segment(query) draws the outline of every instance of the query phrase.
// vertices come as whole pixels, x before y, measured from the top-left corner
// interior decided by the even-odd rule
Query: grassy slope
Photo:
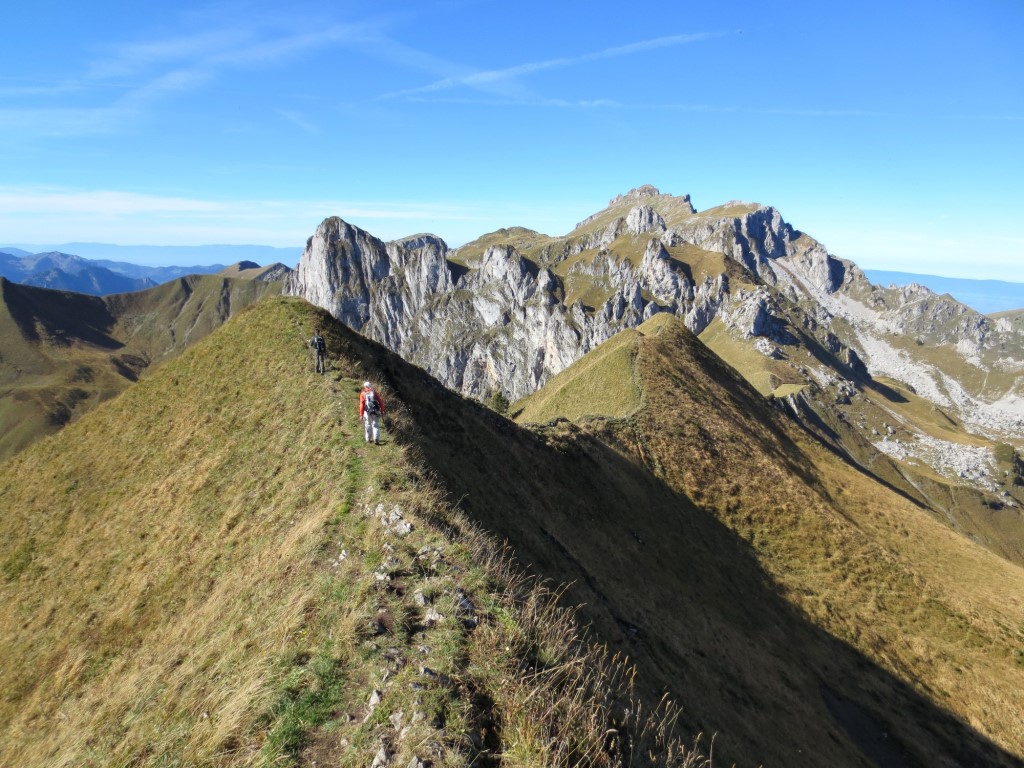
[[[556,481],[534,467],[513,472],[506,457],[497,462],[505,473],[536,479],[515,500],[538,509],[530,516],[571,555],[558,574],[581,583],[575,594],[592,606],[587,615],[612,636],[618,624],[640,663],[642,680],[658,677],[687,703],[695,727],[719,731],[718,754],[771,764],[859,764],[849,739],[893,765],[1018,764],[1018,758],[997,755],[987,736],[1019,756],[1024,744],[1015,698],[1023,680],[1024,609],[1019,598],[1024,582],[1022,571],[955,535],[917,507],[807,442],[677,323],[657,318],[660,329],[645,325],[636,363],[645,407],[631,419],[586,421],[581,427],[617,450],[613,454],[567,427],[545,430],[547,442],[585,466],[598,462],[603,480],[582,479],[551,508],[531,501],[538,485]],[[663,482],[621,487],[629,467],[616,456],[642,459]],[[520,552],[544,552],[545,543],[523,534],[513,540]],[[558,416],[557,399],[551,409],[534,413],[540,420]],[[536,556],[545,568],[558,569],[557,558]],[[619,510],[614,516],[600,510],[605,504]],[[495,526],[501,513],[488,511]]]
[[[598,638],[628,652],[639,668],[638,687],[650,699],[668,689],[683,705],[686,728],[717,734],[718,761],[773,765],[868,765],[865,752],[892,765],[1017,764],[1023,740],[1015,700],[1024,676],[1018,656],[1024,648],[1021,571],[956,538],[909,503],[806,444],[737,376],[672,319],[658,315],[606,363],[632,361],[643,408],[628,418],[560,422],[531,433],[451,393],[417,369],[338,328],[298,300],[277,300],[247,312],[117,399],[1,466],[0,563],[0,658],[7,659],[0,710],[2,762],[33,765],[367,762],[389,734],[402,765],[415,753],[443,765],[467,763],[475,749],[456,737],[466,730],[513,762],[540,764],[549,745],[572,741],[542,717],[515,717],[541,697],[513,684],[592,665],[590,660],[559,662],[558,642],[524,635],[495,572],[482,568],[472,537],[445,537],[435,524],[465,527],[442,501],[434,476],[466,515],[510,542],[519,561],[555,583],[574,582],[566,594]],[[382,452],[367,453],[348,411],[363,377],[384,382],[395,417]],[[337,366],[329,377],[313,376],[302,340],[323,322]],[[397,504],[416,528],[409,539],[382,535],[378,504]],[[463,588],[487,617],[481,633],[460,629],[456,588]],[[424,589],[450,621],[428,628],[413,595]],[[446,726],[439,731],[417,722],[411,738],[396,737],[418,710]],[[545,418],[579,398],[566,380]],[[438,670],[455,683],[439,686],[422,668]],[[366,703],[375,688],[385,701],[371,714]],[[548,712],[568,696],[548,693]],[[555,693],[580,687],[563,677]]]
[[[634,379],[633,364],[639,338],[637,331],[630,329],[617,334],[581,360],[571,374],[555,376],[545,387],[520,401],[516,406],[516,418],[525,421],[541,421],[546,413],[571,419],[576,419],[586,415],[601,415],[612,416],[631,413],[640,405],[639,392]]]
[[[232,313],[266,295],[278,292],[281,286],[210,276],[191,276],[137,293],[94,297],[22,286],[4,280],[0,286],[0,436],[0,459],[10,456],[45,434],[49,434],[130,385],[148,364],[169,358],[222,324]]]
[[[19,660],[18,668],[5,676],[1,721],[9,723],[3,746],[8,764],[107,765],[147,758],[186,763],[244,746],[245,726],[269,706],[275,666],[293,648],[314,603],[319,537],[345,499],[345,483],[333,483],[328,468],[345,465],[346,446],[332,426],[337,415],[322,397],[315,415],[294,391],[303,351],[283,348],[282,328],[300,334],[296,316],[282,309],[276,316],[246,315],[237,329],[278,354],[237,355],[239,339],[232,334],[217,335],[102,408],[5,464],[0,494],[5,508],[3,627],[3,658]],[[247,327],[262,318],[264,328]]]
[[[445,412],[479,411],[373,343],[363,341],[300,300],[280,299],[259,304],[105,405],[0,466],[0,623],[1,628],[0,764],[44,766],[368,764],[384,742],[402,766],[418,756],[440,766],[469,764],[481,749],[501,751],[512,764],[602,763],[610,724],[633,734],[624,753],[658,749],[660,764],[682,764],[689,758],[666,760],[671,744],[622,720],[630,699],[626,670],[580,649],[572,623],[503,565],[493,546],[447,506],[424,468],[412,419],[376,366],[385,362]],[[353,412],[361,380],[381,381],[390,413],[384,446],[365,446]],[[328,376],[315,376],[303,341],[317,324],[326,328],[333,369]],[[417,591],[443,616],[432,624]],[[413,530],[399,531],[391,517],[398,509]]]
[[[1003,505],[1004,498],[952,482],[921,462],[899,461],[882,454],[869,443],[870,429],[880,436],[895,425],[897,438],[913,440],[918,431],[939,439],[968,446],[994,446],[992,441],[972,434],[943,411],[897,382],[882,377],[862,382],[863,396],[846,405],[816,401],[812,428],[837,449],[853,457],[881,480],[934,510],[941,519],[950,521],[959,531],[1019,565],[1024,564],[1024,541],[1021,537],[1021,517],[1018,506]],[[762,394],[782,398],[802,390],[791,367],[760,354],[716,318],[700,336],[701,341],[738,371]],[[791,322],[788,330],[799,339],[799,344],[782,347],[790,364],[813,363],[815,358],[841,370],[841,364],[815,339]],[[1002,481],[1002,489],[1021,500],[1012,474],[1004,478],[997,474],[994,478]]]
[[[1024,753],[1024,736],[1016,700],[1024,675],[1019,656],[1024,645],[1024,606],[1018,597],[1024,587],[1024,571],[953,534],[921,509],[844,464],[764,411],[738,431],[739,415],[717,421],[695,418],[692,390],[670,350],[687,336],[677,327],[637,361],[648,374],[644,389],[649,421],[639,427],[649,438],[652,461],[670,484],[709,507],[752,546],[756,556],[790,601],[818,626],[858,649],[869,659],[1019,755]],[[906,712],[897,706],[882,715],[910,751],[920,755],[928,743],[902,720]],[[746,478],[720,470],[744,465]]]

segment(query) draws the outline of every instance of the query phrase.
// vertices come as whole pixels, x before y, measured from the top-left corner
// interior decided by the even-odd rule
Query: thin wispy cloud
[[[291,200],[245,199],[212,199],[108,190],[59,189],[36,187],[0,187],[0,230],[9,242],[33,242],[38,239],[39,222],[50,220],[54,211],[61,211],[60,227],[47,226],[50,240],[86,240],[127,244],[152,242],[186,244],[217,242],[260,242],[287,246],[303,242],[323,219],[335,215],[364,227],[373,222],[374,233],[388,238],[425,230],[434,222],[468,222],[478,220],[483,213],[476,203],[435,201],[384,201],[349,199],[311,199]]]
[[[252,32],[235,28],[211,31],[190,35],[179,35],[160,39],[132,42],[109,46],[105,54],[92,61],[86,71],[84,80],[98,82],[125,78],[130,79],[148,74],[154,69],[168,65],[179,66],[184,62],[195,63],[206,60],[216,52],[237,48],[251,43]]]
[[[574,100],[570,99],[533,97],[513,98],[429,97],[418,96],[408,99],[413,103],[419,103],[480,106],[491,107],[547,107],[561,109],[580,109],[619,108],[623,106],[621,102],[609,99]]]
[[[304,132],[310,135],[320,135],[322,132],[319,126],[307,119],[301,114],[292,110],[278,109],[277,114],[293,125],[299,128]]]
[[[720,38],[733,33],[717,32],[696,33],[665,36],[609,48],[573,57],[559,57],[541,61],[529,62],[505,68],[479,71],[467,74],[443,78],[423,86],[382,94],[379,99],[391,99],[416,96],[463,87],[486,89],[496,84],[514,81],[518,78],[539,72],[576,66],[596,61],[626,56],[658,49]]]
[[[357,45],[378,34],[378,25],[373,22],[338,23],[325,25],[314,30],[271,27],[256,21],[248,25],[232,24],[194,34],[171,35],[163,38],[106,45],[94,59],[65,79],[55,78],[42,82],[0,82],[0,95],[13,101],[13,105],[0,111],[0,128],[38,131],[40,135],[59,136],[99,134],[121,131],[145,117],[156,103],[170,96],[199,90],[228,71],[274,65],[283,60],[335,45]],[[55,101],[72,94],[84,105],[72,108],[52,106]]]

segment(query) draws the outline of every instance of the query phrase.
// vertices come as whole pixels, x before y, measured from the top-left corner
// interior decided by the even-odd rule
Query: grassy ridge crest
[[[421,759],[437,765],[469,765],[499,753],[515,763],[605,765],[621,760],[695,766],[703,760],[674,737],[672,710],[639,717],[628,665],[589,647],[572,619],[539,584],[525,580],[501,549],[446,502],[410,436],[410,417],[378,365],[389,353],[345,330],[300,299],[271,299],[257,304],[121,395],[0,466],[0,564],[0,657],[5,660],[0,702],[0,763],[47,766],[369,764],[382,750],[390,761]],[[367,446],[355,417],[355,398],[364,377],[379,382],[391,412],[383,446]],[[314,375],[305,340],[317,324],[326,328],[333,368],[327,376]]]

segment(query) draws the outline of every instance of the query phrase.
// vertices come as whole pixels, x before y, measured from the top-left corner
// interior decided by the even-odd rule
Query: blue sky
[[[1016,0],[831,3],[792,2],[502,3],[467,0],[415,2],[249,2],[143,4],[102,0],[77,4],[39,0],[5,8],[0,91],[0,243],[87,242],[135,244],[251,243],[300,247],[325,216],[338,215],[385,239],[430,230],[455,246],[499,227],[520,225],[558,236],[632,187],[647,183],[674,194],[689,193],[698,210],[736,199],[772,204],[794,226],[821,240],[831,252],[869,268],[1024,281],[1024,44],[1024,4]]]

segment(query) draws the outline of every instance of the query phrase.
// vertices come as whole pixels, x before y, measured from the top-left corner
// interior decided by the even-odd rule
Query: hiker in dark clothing
[[[324,338],[321,334],[321,329],[316,329],[314,337],[309,342],[310,346],[315,350],[316,360],[316,373],[325,373],[326,369],[326,364],[325,360],[326,354],[326,346]]]

